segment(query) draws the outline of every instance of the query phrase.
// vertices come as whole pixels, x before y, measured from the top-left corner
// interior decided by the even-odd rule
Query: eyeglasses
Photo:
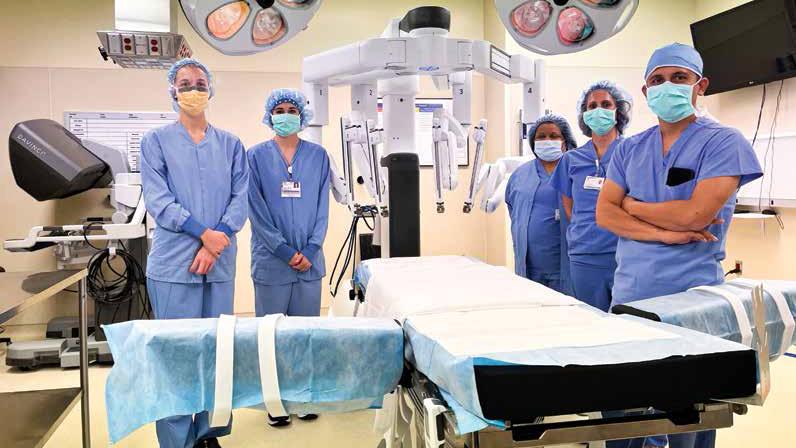
[[[208,85],[199,84],[201,85],[189,85],[175,86],[176,92],[180,93],[184,93],[192,91],[205,92],[209,91]]]

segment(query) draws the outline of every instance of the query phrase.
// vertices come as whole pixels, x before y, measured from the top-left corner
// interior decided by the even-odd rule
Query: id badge
[[[300,182],[290,181],[283,181],[281,188],[281,198],[301,198],[301,187]]]
[[[555,209],[555,221],[561,221],[561,216],[560,211],[559,209]]]
[[[588,176],[585,180],[584,185],[584,189],[591,190],[595,190],[599,191],[602,189],[605,179],[604,177]]]

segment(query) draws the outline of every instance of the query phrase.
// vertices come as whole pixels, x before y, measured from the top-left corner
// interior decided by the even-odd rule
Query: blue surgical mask
[[[301,120],[298,115],[290,114],[281,114],[273,115],[272,113],[271,118],[273,129],[276,134],[282,137],[286,137],[290,135],[297,134],[301,129]]]
[[[586,111],[583,115],[584,123],[595,133],[600,136],[607,135],[616,124],[616,110],[612,109],[598,108]]]
[[[562,140],[535,140],[534,145],[534,151],[537,157],[543,161],[548,162],[554,162],[559,160],[563,156],[562,147]]]
[[[692,103],[693,88],[696,84],[691,85],[685,84],[676,84],[668,81],[664,83],[647,89],[647,101],[650,108],[660,119],[669,123],[674,123],[684,119],[694,114],[695,109]]]

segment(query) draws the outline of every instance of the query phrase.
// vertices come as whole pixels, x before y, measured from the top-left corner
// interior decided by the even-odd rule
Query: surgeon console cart
[[[73,285],[77,285],[79,316],[79,333],[80,387],[26,391],[19,391],[0,393],[0,419],[4,427],[4,448],[41,448],[80,398],[81,404],[82,430],[82,447],[90,448],[90,437],[87,335],[88,331],[87,318],[87,287],[86,282],[87,270],[75,271],[62,271],[38,273],[0,273],[0,325],[26,309],[49,298]]]
[[[5,240],[2,247],[9,252],[31,252],[49,248],[54,249],[59,268],[86,265],[98,249],[92,243],[106,244],[111,259],[123,248],[126,252],[128,247],[139,265],[144,265],[147,253],[145,220],[146,212],[142,193],[141,176],[131,165],[126,152],[86,139],[81,140],[57,122],[46,119],[35,119],[16,124],[9,135],[9,161],[17,185],[36,200],[43,201],[67,198],[95,188],[110,188],[109,201],[113,209],[111,217],[87,217],[82,224],[32,226],[25,238]],[[75,354],[78,340],[70,333],[75,329],[67,319],[66,331],[57,326],[65,320],[57,318],[48,324],[48,340],[21,342],[10,347],[6,356],[6,365],[30,370],[45,365],[59,365],[63,367],[76,367],[78,363]],[[95,332],[88,337],[88,350],[91,357],[101,363],[112,362],[112,357],[100,325],[131,319],[135,315],[143,315],[146,305],[139,307],[135,300],[113,303],[103,303],[96,300]]]

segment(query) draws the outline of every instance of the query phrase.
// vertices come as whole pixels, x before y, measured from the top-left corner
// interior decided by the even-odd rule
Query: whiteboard
[[[88,139],[107,146],[115,148],[127,154],[128,162],[132,172],[139,172],[140,146],[143,135],[151,129],[174,122],[177,118],[177,113],[173,112],[72,112],[66,111],[64,115],[64,126],[77,137],[81,139]]]
[[[453,112],[453,102],[451,98],[445,99],[416,98],[415,103],[415,143],[418,154],[420,166],[433,166],[433,140],[432,136],[433,114],[436,109],[443,108],[452,114]],[[468,141],[464,148],[457,150],[457,162],[459,166],[469,166],[469,135]],[[382,125],[383,121],[382,116],[383,104],[380,100],[378,103],[378,122]]]
[[[796,207],[796,178],[793,174],[793,168],[796,164],[796,133],[774,134],[773,142],[769,135],[758,136],[753,148],[764,171],[763,177],[742,187],[737,196],[739,205],[744,205],[768,207]]]

